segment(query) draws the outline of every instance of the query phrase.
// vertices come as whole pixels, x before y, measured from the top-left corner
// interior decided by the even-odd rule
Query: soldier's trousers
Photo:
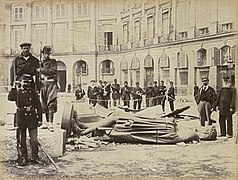
[[[21,158],[24,158],[27,162],[28,160],[27,146],[26,141],[26,129],[24,129],[18,128],[18,135],[17,140],[20,145],[20,150],[23,157]],[[32,155],[32,159],[34,160],[38,158],[38,147],[37,132],[37,128],[32,128],[34,129],[28,129],[30,138],[30,143]]]
[[[221,135],[225,136],[227,134],[231,136],[233,136],[233,126],[232,119],[232,115],[223,115],[219,114],[219,118],[220,130]]]

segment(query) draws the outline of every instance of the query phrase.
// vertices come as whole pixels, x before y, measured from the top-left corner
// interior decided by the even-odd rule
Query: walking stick
[[[59,172],[59,170],[57,166],[54,161],[50,156],[44,149],[39,142],[38,140],[38,144],[41,149],[50,161],[54,166],[57,171]]]

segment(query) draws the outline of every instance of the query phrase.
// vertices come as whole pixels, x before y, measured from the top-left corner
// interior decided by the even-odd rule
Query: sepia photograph
[[[238,0],[0,0],[0,171],[1,179],[36,179],[119,180],[153,180],[157,179],[174,180],[206,179],[211,180],[223,179],[230,180],[238,180],[238,129],[237,96],[238,18]]]

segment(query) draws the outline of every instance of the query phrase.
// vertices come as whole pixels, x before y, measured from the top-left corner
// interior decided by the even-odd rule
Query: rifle
[[[54,161],[50,156],[44,149],[39,142],[38,140],[38,145],[47,157],[54,166],[57,171],[59,172],[58,168]]]

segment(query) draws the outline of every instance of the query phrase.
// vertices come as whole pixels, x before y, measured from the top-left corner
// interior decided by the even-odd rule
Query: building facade
[[[39,53],[42,46],[49,45],[53,47],[53,56],[58,62],[58,80],[61,86],[60,91],[64,92],[68,83],[75,89],[80,82],[85,88],[92,79],[112,82],[115,78],[122,84],[126,79],[132,87],[138,81],[142,87],[146,87],[150,82],[164,80],[167,86],[170,80],[175,82],[176,91],[178,95],[192,95],[194,82],[201,86],[201,77],[209,76],[211,86],[217,89],[221,88],[221,75],[225,72],[229,73],[233,82],[235,82],[235,63],[237,55],[237,0],[231,0],[47,0],[43,1],[39,0],[24,1],[10,0],[3,0],[0,5],[0,43],[0,80],[2,89],[9,85],[9,71],[12,59],[20,52],[19,44],[24,41],[32,42],[32,53],[39,57]]]

